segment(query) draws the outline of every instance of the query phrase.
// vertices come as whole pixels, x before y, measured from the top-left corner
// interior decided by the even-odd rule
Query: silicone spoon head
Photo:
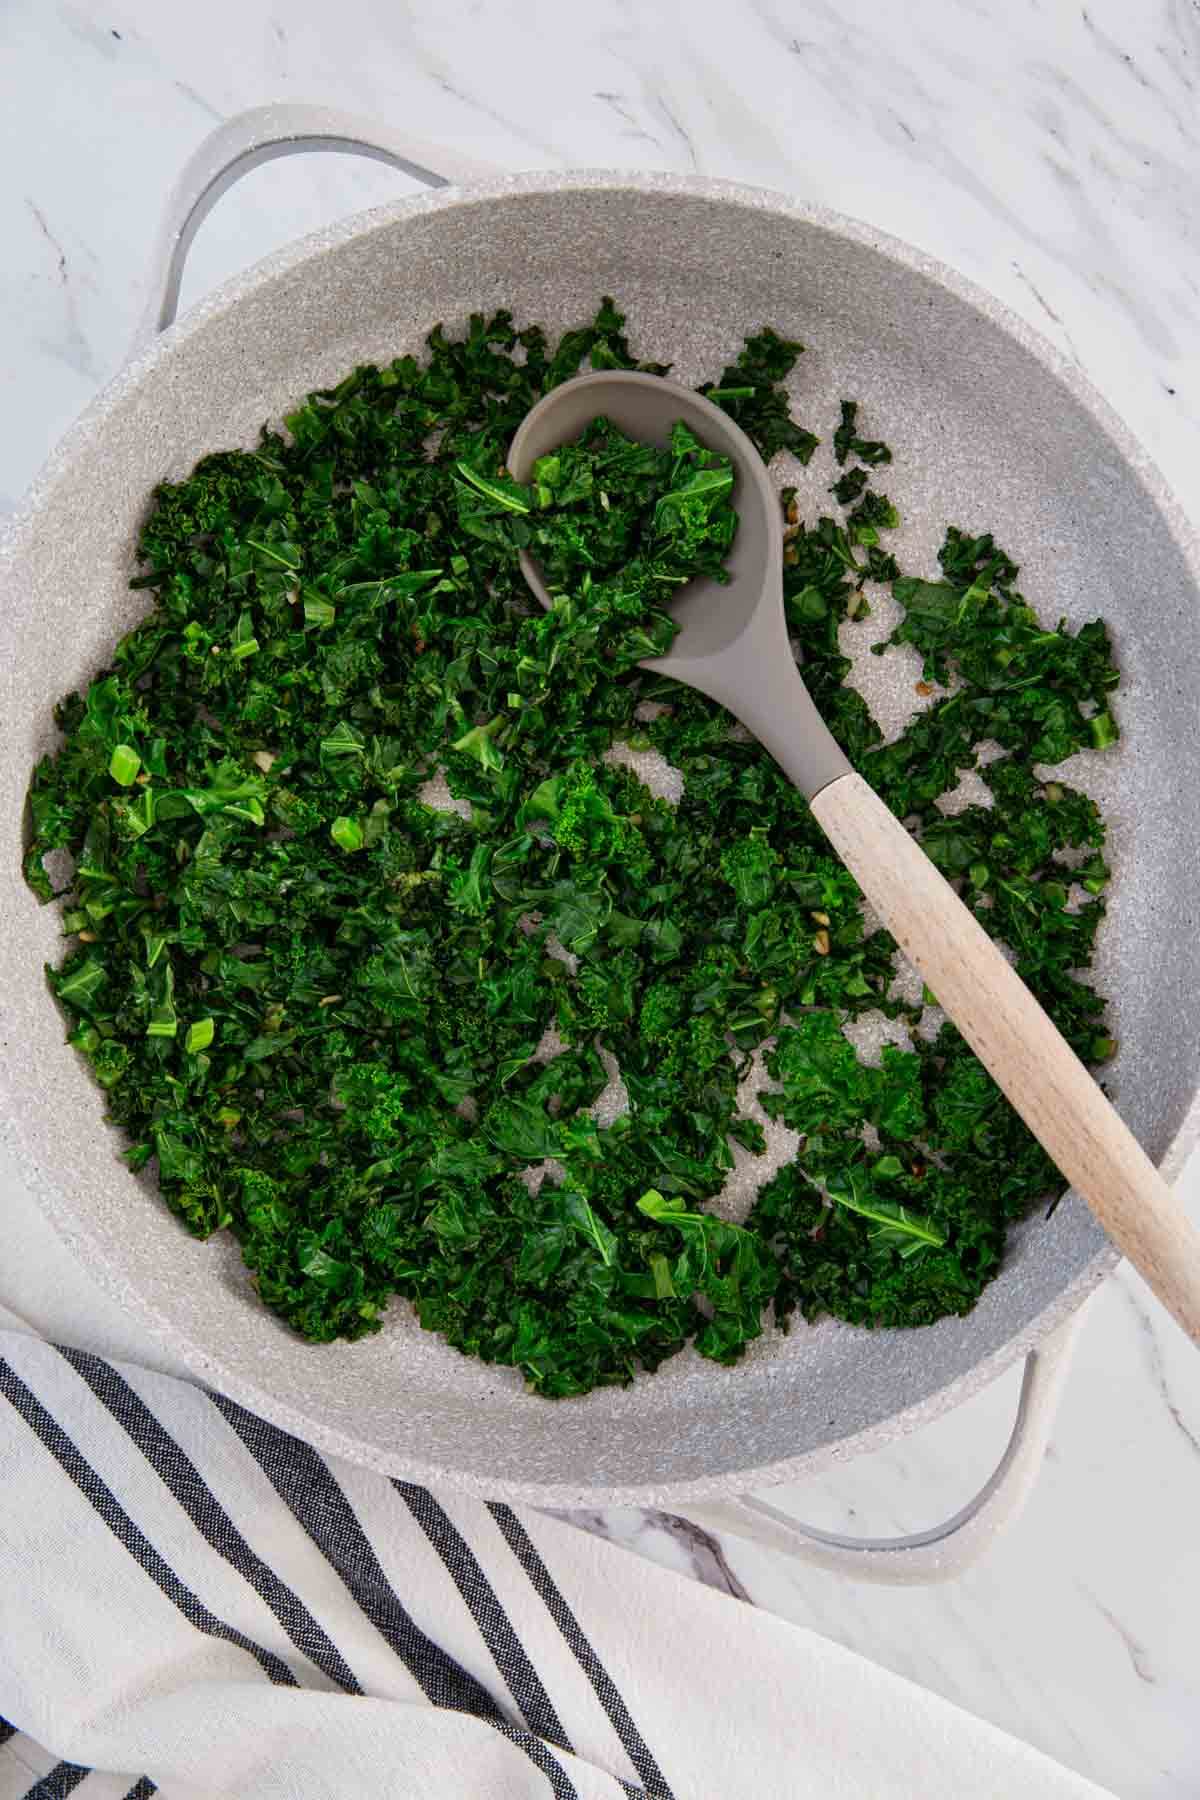
[[[695,686],[722,703],[754,733],[809,797],[850,768],[815,708],[801,678],[787,632],[782,591],[783,543],[780,498],[754,445],[717,404],[667,378],[631,371],[603,371],[580,376],[556,386],[531,409],[513,439],[507,464],[515,480],[528,485],[538,458],[578,438],[592,420],[603,415],[631,439],[667,447],[673,425],[681,419],[707,448],[730,457],[734,472],[732,500],[740,521],[727,563],[728,583],[700,576],[683,587],[667,608],[680,628],[667,654],[641,665]],[[547,609],[552,601],[534,557],[522,551],[521,567],[532,592]]]

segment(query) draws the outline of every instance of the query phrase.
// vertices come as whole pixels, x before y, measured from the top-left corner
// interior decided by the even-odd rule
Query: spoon
[[[513,439],[508,464],[517,482],[529,483],[537,458],[578,437],[593,418],[603,415],[633,439],[666,447],[673,422],[682,419],[709,448],[732,458],[739,526],[728,562],[729,585],[698,577],[682,589],[670,610],[680,628],[667,654],[640,665],[695,687],[721,703],[754,734],[805,796],[822,829],[885,925],[1002,1091],[1123,1254],[1134,1264],[1190,1337],[1200,1343],[1200,1237],[1176,1197],[1086,1069],[998,948],[914,839],[844,756],[812,702],[790,647],[782,596],[783,541],[780,502],[760,457],[744,433],[715,403],[665,378],[634,372],[603,372],[579,376],[551,390],[528,414]],[[525,579],[544,607],[552,603],[535,561],[526,551],[520,558]]]

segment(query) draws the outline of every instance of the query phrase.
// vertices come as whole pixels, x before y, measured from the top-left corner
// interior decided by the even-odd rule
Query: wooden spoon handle
[[[906,830],[860,775],[853,773],[832,781],[810,802],[816,819],[891,933],[1006,1096],[1117,1245],[1194,1341],[1200,1342],[1200,1237],[1175,1196],[1084,1066],[986,932]]]

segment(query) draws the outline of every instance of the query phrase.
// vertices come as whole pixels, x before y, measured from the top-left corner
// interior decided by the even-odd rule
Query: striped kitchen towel
[[[431,1491],[332,1460],[219,1395],[167,1375],[45,1342],[0,1307],[0,1714],[0,1799],[163,1800],[543,1800],[818,1797],[822,1800],[1099,1800],[1100,1791],[1022,1744],[831,1643],[655,1567],[551,1517]]]

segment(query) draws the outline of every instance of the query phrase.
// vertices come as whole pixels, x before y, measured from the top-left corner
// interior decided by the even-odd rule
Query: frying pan
[[[128,365],[68,434],[0,541],[0,677],[4,684],[0,770],[0,1110],[12,1158],[50,1220],[150,1335],[169,1342],[200,1378],[324,1449],[388,1472],[494,1498],[558,1507],[652,1504],[738,1528],[795,1547],[785,1516],[747,1494],[885,1443],[964,1398],[1021,1355],[1029,1356],[1017,1426],[998,1473],[962,1516],[896,1549],[807,1534],[803,1547],[825,1564],[902,1580],[951,1567],[950,1534],[999,1519],[1031,1479],[1073,1313],[1117,1259],[1076,1195],[1012,1233],[1004,1268],[969,1316],[911,1332],[866,1332],[831,1321],[765,1334],[739,1366],[723,1370],[689,1351],[631,1387],[552,1405],[525,1392],[517,1374],[462,1358],[394,1303],[381,1334],[358,1344],[312,1347],[293,1336],[256,1301],[232,1241],[195,1242],[121,1161],[97,1090],[68,1048],[41,970],[61,949],[56,917],[29,896],[19,874],[28,769],[53,743],[52,702],[86,682],[146,605],[128,590],[136,533],[154,483],[183,476],[206,450],[254,443],[261,425],[360,361],[419,351],[429,326],[502,305],[555,330],[589,317],[601,291],[618,296],[640,355],[668,362],[688,385],[720,371],[748,329],[766,322],[809,345],[792,381],[797,414],[827,436],[841,396],[859,398],[868,427],[897,451],[887,486],[905,521],[897,545],[905,567],[931,571],[946,522],[993,532],[1022,564],[1022,589],[1047,618],[1109,620],[1122,673],[1119,749],[1074,759],[1064,773],[1103,805],[1115,875],[1095,978],[1111,1001],[1120,1051],[1106,1078],[1123,1117],[1169,1174],[1178,1169],[1200,1124],[1200,931],[1199,545],[1160,476],[1090,384],[1018,318],[948,268],[871,228],[780,195],[694,177],[616,173],[496,175],[448,154],[316,108],[278,107],[241,116],[212,134],[187,167],[167,215],[142,342]],[[297,149],[357,150],[408,170],[431,191],[361,215],[267,258],[172,323],[187,245],[209,206],[252,164]],[[886,730],[903,722],[917,671],[896,656],[864,660],[872,703]],[[831,475],[821,452],[799,482],[802,514],[818,511]],[[761,1163],[724,1197],[736,1208],[763,1176]]]

